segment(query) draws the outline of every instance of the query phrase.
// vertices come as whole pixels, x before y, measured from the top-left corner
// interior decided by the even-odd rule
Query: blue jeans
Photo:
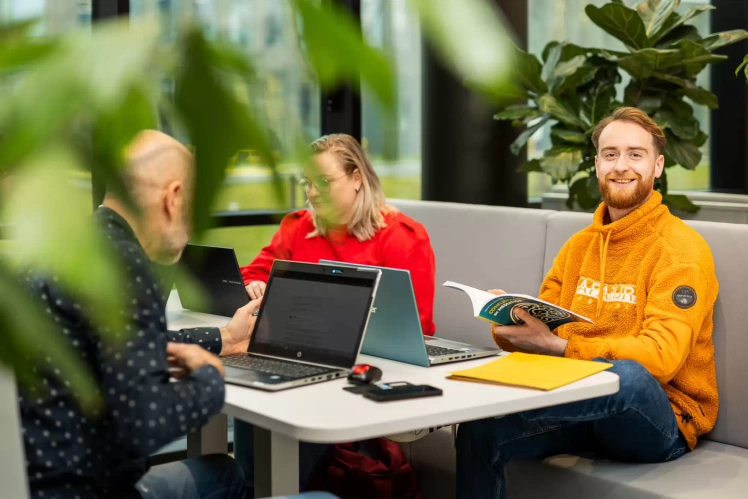
[[[457,440],[457,488],[458,498],[506,498],[505,467],[511,460],[526,459],[542,459],[560,454],[592,453],[605,458],[628,462],[643,463],[664,462],[676,459],[689,451],[686,440],[679,432],[676,417],[663,388],[640,363],[630,361],[595,360],[613,363],[611,371],[620,377],[620,388],[617,394],[501,417],[460,424]]]
[[[236,461],[240,464],[250,490],[254,490],[254,428],[251,424],[235,419],[234,426],[234,453]],[[307,490],[312,471],[332,446],[327,444],[319,444],[304,442],[299,442],[299,491]]]
[[[135,487],[144,499],[244,499],[247,495],[247,487],[240,467],[231,457],[225,454],[214,454],[156,466],[152,468],[141,478]]]

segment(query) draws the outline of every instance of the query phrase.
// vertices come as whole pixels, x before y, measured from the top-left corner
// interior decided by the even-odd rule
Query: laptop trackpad
[[[248,370],[227,366],[225,366],[227,381],[236,380],[246,382],[260,382],[266,384],[273,384],[282,383],[294,379],[285,376],[273,375],[271,374]]]

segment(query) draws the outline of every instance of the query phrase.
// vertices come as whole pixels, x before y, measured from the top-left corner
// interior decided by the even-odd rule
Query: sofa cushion
[[[438,202],[393,200],[390,202],[405,214],[424,225],[430,236],[435,253],[437,270],[436,277],[435,322],[438,336],[485,346],[494,346],[489,327],[483,322],[473,317],[469,299],[466,294],[442,287],[444,281],[451,280],[482,289],[500,288],[510,292],[537,295],[544,273],[541,264],[545,249],[546,219],[551,211]]]
[[[673,462],[656,464],[633,464],[594,460],[573,456],[559,456],[542,461],[521,461],[510,464],[507,473],[507,490],[511,498],[555,497],[559,499],[585,497],[612,499],[696,498],[713,497],[722,499],[745,498],[748,490],[748,450],[715,442],[702,442],[696,450]]]

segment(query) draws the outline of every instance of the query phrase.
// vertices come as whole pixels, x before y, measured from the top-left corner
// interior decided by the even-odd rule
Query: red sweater
[[[344,230],[331,231],[328,238],[320,237],[306,238],[314,229],[312,214],[308,211],[299,211],[286,216],[272,241],[250,265],[241,269],[245,285],[252,281],[267,282],[273,262],[277,259],[311,263],[318,263],[320,259],[400,269],[410,270],[424,335],[432,336],[435,332],[433,314],[435,291],[435,258],[428,234],[423,226],[401,213],[387,214],[387,227],[381,230],[370,241],[360,242]]]

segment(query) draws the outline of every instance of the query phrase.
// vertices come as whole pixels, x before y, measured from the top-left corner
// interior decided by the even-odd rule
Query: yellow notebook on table
[[[451,379],[494,383],[548,390],[552,390],[566,385],[611,368],[613,364],[539,355],[528,354],[516,352],[480,367],[451,373]]]

